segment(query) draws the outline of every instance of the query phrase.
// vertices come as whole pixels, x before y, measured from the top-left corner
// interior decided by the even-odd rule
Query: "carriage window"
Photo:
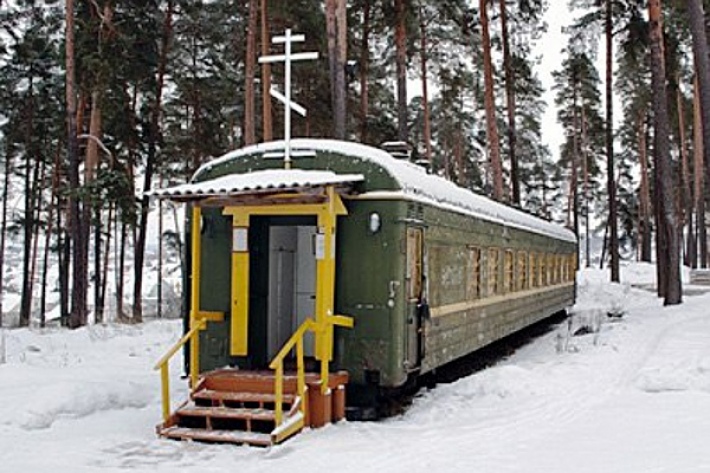
[[[569,277],[570,271],[569,262],[568,258],[564,255],[560,255],[561,263],[561,269],[562,271],[561,282],[567,282],[569,281]]]
[[[572,267],[572,280],[574,281],[576,277],[576,273],[578,270],[578,258],[576,253],[574,253],[570,255]]]
[[[469,258],[470,270],[468,276],[468,288],[467,295],[468,299],[475,299],[480,297],[481,287],[481,252],[480,248],[474,247],[469,247]]]
[[[528,288],[528,258],[527,253],[523,251],[518,251],[517,266],[516,289],[517,291],[524,290]]]
[[[547,258],[546,269],[547,273],[546,278],[546,284],[551,286],[554,282],[553,278],[554,272],[554,255],[548,253]]]
[[[506,250],[504,258],[504,291],[507,293],[513,291],[514,285],[514,254],[512,250]]]
[[[492,295],[496,294],[500,291],[499,264],[499,250],[496,248],[491,248],[488,250],[487,265],[487,277],[488,281],[487,290],[487,295]]]
[[[422,253],[423,248],[422,241],[422,230],[418,228],[407,228],[407,268],[408,290],[407,295],[410,300],[417,300],[421,297],[423,278]]]
[[[533,288],[537,287],[538,282],[537,281],[537,267],[536,262],[535,253],[531,252],[529,255],[530,280],[529,288]]]
[[[539,287],[544,287],[547,283],[546,256],[544,253],[540,253],[538,259],[538,281]]]

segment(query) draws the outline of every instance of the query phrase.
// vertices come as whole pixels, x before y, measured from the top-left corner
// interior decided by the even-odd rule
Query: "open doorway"
[[[271,360],[300,325],[309,317],[315,317],[316,284],[316,265],[315,246],[317,227],[313,225],[284,225],[274,222],[269,228],[268,271],[267,326],[267,359]],[[304,341],[304,355],[313,357],[314,351],[313,334],[308,333]]]

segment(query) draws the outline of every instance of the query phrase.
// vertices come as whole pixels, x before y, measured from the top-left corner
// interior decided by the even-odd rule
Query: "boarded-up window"
[[[530,276],[530,288],[534,288],[538,286],[537,263],[536,254],[530,251],[529,258],[529,264],[530,268],[529,272]]]
[[[469,247],[469,267],[467,295],[467,299],[478,299],[481,295],[481,249],[476,247]]]
[[[514,254],[512,250],[506,250],[504,258],[504,291],[507,293],[512,292],[514,287]]]
[[[547,281],[546,256],[544,253],[540,253],[538,259],[538,275],[539,287],[543,287],[547,285]]]
[[[528,289],[528,257],[527,253],[523,251],[519,251],[517,257],[516,284],[516,291],[524,290]]]
[[[407,228],[407,274],[408,290],[407,292],[409,300],[418,300],[421,296],[422,292],[423,272],[422,256],[423,252],[423,233],[421,228]]]
[[[554,266],[555,262],[553,254],[548,254],[547,256],[546,271],[547,272],[546,277],[546,281],[547,285],[551,285],[554,284],[554,277],[553,279],[554,271]]]
[[[487,263],[487,277],[488,281],[487,288],[487,293],[489,296],[494,295],[500,292],[499,263],[499,250],[496,248],[491,248],[488,250]]]

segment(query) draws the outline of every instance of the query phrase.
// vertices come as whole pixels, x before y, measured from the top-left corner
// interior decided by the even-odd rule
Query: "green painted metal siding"
[[[406,233],[408,225],[424,228],[424,262],[428,302],[432,308],[470,302],[474,295],[468,293],[467,282],[472,269],[469,255],[470,247],[507,249],[566,254],[576,251],[576,244],[517,229],[504,226],[421,203],[402,200],[344,199],[349,215],[338,218],[336,249],[336,313],[355,317],[354,329],[336,329],[334,367],[349,370],[352,383],[364,383],[366,370],[378,370],[382,386],[393,387],[403,384],[409,375],[403,364],[407,356]],[[495,304],[452,312],[424,321],[424,356],[421,369],[427,371],[455,359],[567,307],[574,302],[574,286],[532,294],[518,294],[510,299],[500,295]],[[228,354],[231,286],[230,258],[231,220],[221,215],[221,209],[206,209],[202,261],[202,309],[226,312],[225,322],[211,322],[201,336],[202,370],[209,369],[236,362],[249,364],[249,360],[231,358]],[[356,189],[359,193],[377,190],[399,190],[397,181],[376,163],[355,157],[320,151],[316,157],[297,159],[293,166],[297,168],[361,174],[366,178]],[[260,152],[219,163],[201,172],[194,180],[202,181],[233,173],[241,173],[282,167],[282,160],[265,160]],[[266,344],[265,326],[252,325],[249,341],[251,351],[259,343]],[[382,228],[374,234],[369,231],[369,217],[375,211],[381,216]],[[249,303],[255,306],[266,301],[252,295]],[[250,278],[264,277],[256,268]],[[481,267],[486,269],[484,254]],[[257,365],[268,360],[256,360]]]
[[[350,214],[339,219],[336,266],[336,310],[340,313],[355,317],[354,329],[339,329],[336,341],[337,365],[350,371],[353,382],[362,383],[365,369],[379,370],[383,385],[394,386],[406,381],[406,374],[403,370],[405,302],[404,285],[405,258],[403,242],[407,204],[401,201],[349,201],[345,203]],[[369,230],[369,215],[377,211],[382,221],[381,230],[373,235]]]

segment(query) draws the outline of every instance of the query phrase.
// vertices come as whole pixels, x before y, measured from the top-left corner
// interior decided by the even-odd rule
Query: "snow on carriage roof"
[[[393,158],[387,151],[356,143],[322,139],[292,139],[291,144],[294,150],[329,151],[376,163],[387,171],[399,184],[402,192],[377,191],[368,193],[367,196],[375,197],[379,196],[384,197],[399,195],[405,198],[415,200],[505,225],[573,242],[577,241],[574,233],[568,229],[492,200],[460,187],[441,177],[427,173],[423,168],[407,161]],[[231,152],[204,165],[196,172],[195,177],[215,166],[249,154],[274,151],[283,149],[284,141],[275,141],[251,146]]]
[[[248,192],[279,190],[291,188],[305,188],[364,181],[363,175],[355,174],[339,175],[331,171],[321,171],[293,169],[289,170],[281,169],[268,169],[245,174],[232,174],[205,181],[185,184],[167,188],[151,190],[148,195],[158,197],[180,199],[228,195],[233,195]]]

